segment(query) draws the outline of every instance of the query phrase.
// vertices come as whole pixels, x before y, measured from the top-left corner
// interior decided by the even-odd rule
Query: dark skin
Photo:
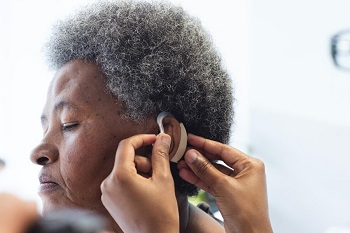
[[[182,178],[213,195],[224,220],[225,231],[228,233],[235,233],[239,232],[246,233],[272,233],[273,230],[269,219],[265,169],[264,163],[260,160],[252,157],[234,148],[224,144],[191,134],[188,134],[188,142],[194,147],[185,153],[184,159],[178,163],[179,174]],[[220,160],[228,166],[210,163],[214,160]]]
[[[39,145],[32,151],[31,160],[35,163],[41,165],[39,194],[43,202],[43,214],[62,208],[81,208],[98,213],[106,217],[108,224],[107,230],[115,232],[123,232],[117,223],[118,219],[114,220],[101,201],[101,184],[110,174],[115,166],[115,156],[123,156],[123,153],[116,154],[119,142],[132,136],[146,133],[153,134],[153,138],[150,142],[135,148],[135,150],[153,144],[158,130],[155,117],[149,118],[142,125],[122,117],[123,107],[117,99],[106,91],[103,74],[95,63],[78,60],[74,60],[67,63],[58,70],[50,85],[42,116],[43,138]],[[180,222],[180,232],[223,232],[223,228],[205,213],[188,204],[186,196],[173,193],[170,198],[176,197],[178,211]],[[165,123],[166,127],[166,133],[172,137],[167,153],[167,157],[172,157],[179,142],[179,123],[175,120],[167,119]],[[113,193],[115,198],[130,197],[133,193]],[[145,210],[140,208],[140,212],[146,213],[150,211],[157,211],[157,207]],[[155,196],[162,195],[159,193],[148,193]],[[159,205],[164,205],[165,203],[159,202]],[[154,192],[160,192],[156,188]]]
[[[191,134],[188,134],[188,141],[192,147],[185,153],[184,160],[179,161],[178,165],[179,173],[182,178],[213,195],[224,220],[225,233],[269,233],[273,232],[269,217],[264,163],[263,162],[227,145]],[[123,142],[123,146],[119,146],[117,154],[122,153],[130,158],[124,161],[116,159],[115,167],[127,168],[126,172],[122,172],[122,175],[115,179],[114,175],[119,172],[113,172],[102,184],[103,198],[107,195],[106,202],[110,202],[113,198],[113,194],[120,190],[124,192],[132,190],[132,196],[125,195],[129,200],[122,203],[115,201],[105,207],[113,214],[120,215],[115,219],[120,219],[122,224],[131,232],[178,232],[178,226],[171,223],[177,221],[173,219],[175,210],[171,210],[171,187],[167,186],[171,181],[160,184],[162,180],[168,180],[170,175],[168,149],[167,143],[160,143],[162,135],[158,135],[156,142],[154,143],[152,156],[149,162],[146,158],[133,161],[133,158],[137,158],[134,151],[142,144],[146,145],[154,140],[154,135],[136,135]],[[156,200],[161,200],[166,192],[169,204],[157,209],[157,214],[153,215],[149,211],[146,217],[130,208],[134,202],[136,206],[147,206]],[[198,217],[197,221],[190,221],[192,227],[190,232],[206,232],[202,227],[210,227],[214,225],[201,225],[202,220]],[[153,192],[152,198],[144,200],[144,194],[153,189],[155,184],[159,184],[157,189],[164,188],[159,192]],[[152,171],[152,175],[147,179],[137,174],[141,169],[144,174]],[[140,219],[136,227],[131,224],[130,219]],[[220,160],[227,165],[213,164],[212,160]],[[153,231],[156,225],[160,231]],[[190,206],[191,211],[199,210]],[[121,177],[126,182],[119,182]],[[172,219],[168,222],[163,220]],[[149,231],[144,229],[152,229]]]

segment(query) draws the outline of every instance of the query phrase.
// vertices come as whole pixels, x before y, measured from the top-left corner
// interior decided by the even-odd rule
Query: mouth
[[[60,186],[48,175],[43,173],[42,172],[39,176],[39,181],[40,183],[38,192],[40,193],[45,192],[52,191]]]

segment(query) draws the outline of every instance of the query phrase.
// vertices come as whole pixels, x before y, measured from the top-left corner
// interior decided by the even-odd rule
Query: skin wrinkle
[[[77,195],[72,195],[76,192],[74,191],[75,187],[73,185],[71,189],[69,184],[70,177],[65,178],[61,176],[61,179],[64,183],[64,188],[65,186],[67,190],[68,191],[64,192],[64,196],[74,205],[72,206],[79,206],[79,203],[73,200],[79,200],[79,197]],[[62,169],[65,167],[61,166],[60,167],[60,174],[64,174],[66,172]],[[71,157],[68,157],[68,163],[71,164]],[[84,197],[80,197],[83,201]],[[82,164],[78,165],[81,166],[82,166]],[[83,161],[85,160],[80,160]]]
[[[58,184],[50,195],[44,192],[40,194],[43,199],[45,213],[61,207],[76,207],[93,210],[106,215],[106,210],[101,207],[99,186],[103,180],[111,172],[116,149],[120,140],[142,132],[148,132],[148,128],[153,128],[156,123],[152,124],[148,121],[141,125],[122,119],[118,113],[119,105],[113,96],[104,92],[104,82],[100,79],[95,79],[88,75],[101,71],[95,63],[88,63],[77,60],[69,63],[60,71],[56,75],[50,89],[43,113],[46,118],[48,127],[43,129],[47,131],[42,141],[34,151],[32,155],[32,161],[36,162],[42,157],[41,153],[46,147],[50,150],[46,155],[49,160],[43,164],[43,170],[54,182]],[[73,78],[82,85],[72,85],[70,74],[74,67],[78,67],[86,72]],[[65,120],[78,122],[77,127],[63,132],[62,125]],[[66,104],[71,102],[80,108],[72,114],[72,109]],[[58,156],[49,155],[56,151],[60,152]],[[85,97],[90,99],[89,104],[84,101]],[[85,88],[86,85],[94,86],[96,88]],[[104,104],[100,105],[99,97]],[[119,124],[125,126],[120,128]],[[97,117],[95,113],[99,113]]]

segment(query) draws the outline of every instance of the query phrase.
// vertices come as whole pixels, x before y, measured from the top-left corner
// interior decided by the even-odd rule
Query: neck
[[[186,195],[184,195],[176,193],[176,195],[178,206],[179,215],[180,225],[180,232],[187,232],[188,227],[190,218],[190,205],[189,203]]]

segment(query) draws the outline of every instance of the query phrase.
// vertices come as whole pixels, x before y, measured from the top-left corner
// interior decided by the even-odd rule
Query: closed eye
[[[65,131],[70,131],[75,127],[79,125],[78,122],[70,122],[68,123],[63,123],[62,126],[62,130]]]

